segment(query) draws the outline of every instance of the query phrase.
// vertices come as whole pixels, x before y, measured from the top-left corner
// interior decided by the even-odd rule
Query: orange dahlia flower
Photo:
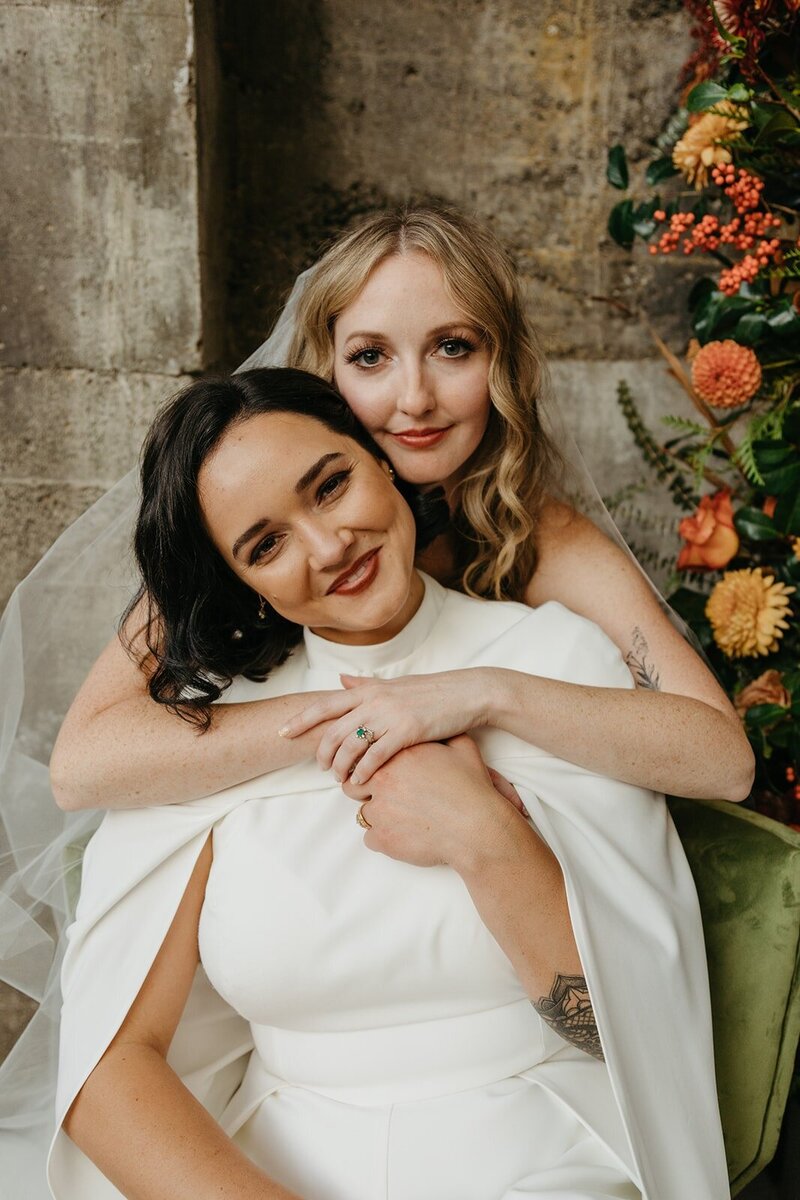
[[[677,569],[708,569],[719,570],[726,566],[738,551],[740,540],[734,526],[730,490],[723,489],[711,496],[703,496],[693,516],[682,519],[677,530],[687,544],[681,549],[677,562]]]
[[[720,143],[735,140],[748,123],[742,108],[725,101],[713,111],[704,112],[693,120],[682,137],[674,146],[672,158],[675,166],[689,183],[693,183],[696,189],[701,189],[708,185],[710,170],[715,166],[730,163],[733,159],[727,146]]]
[[[708,404],[717,407],[736,407],[749,401],[761,386],[761,366],[753,350],[729,339],[709,342],[698,351],[692,361],[692,383],[699,396]]]
[[[715,586],[706,604],[705,612],[711,624],[714,639],[729,658],[765,656],[776,650],[785,630],[789,628],[786,618],[790,612],[790,596],[796,589],[779,582],[762,567],[743,569],[727,573]]]

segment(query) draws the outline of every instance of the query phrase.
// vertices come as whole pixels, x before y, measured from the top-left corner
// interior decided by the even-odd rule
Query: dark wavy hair
[[[211,707],[237,675],[260,681],[285,660],[301,639],[303,628],[267,606],[265,621],[260,618],[255,592],[235,574],[213,544],[204,526],[196,484],[200,468],[231,426],[261,413],[288,412],[310,417],[336,433],[351,438],[379,461],[389,461],[331,383],[304,371],[286,368],[263,368],[195,382],[176,395],[157,415],[145,439],[141,461],[141,503],[133,540],[141,583],[120,624],[122,638],[131,654],[135,640],[143,638],[149,653],[139,657],[143,667],[148,659],[156,663],[147,683],[151,697],[204,730],[211,724]],[[394,482],[413,512],[417,529],[417,549],[421,549],[447,526],[448,510],[442,489],[424,494],[398,478]],[[129,637],[125,632],[141,607],[145,624]]]

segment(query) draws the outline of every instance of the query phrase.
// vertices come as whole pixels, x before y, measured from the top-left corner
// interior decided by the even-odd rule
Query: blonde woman
[[[451,509],[452,527],[436,541],[418,564],[434,577],[471,595],[524,601],[533,608],[553,599],[598,624],[619,648],[637,684],[635,690],[589,687],[508,670],[452,671],[385,681],[344,676],[342,690],[217,707],[205,734],[152,702],[147,689],[152,662],[133,636],[133,657],[118,638],[109,644],[85,681],[64,722],[51,762],[52,786],[61,808],[132,807],[192,799],[316,755],[321,766],[361,783],[404,746],[447,738],[483,726],[497,727],[587,769],[660,792],[741,801],[750,792],[753,755],[731,704],[699,657],[674,629],[634,559],[560,497],[560,456],[541,419],[544,362],[521,302],[519,283],[502,247],[484,226],[448,208],[416,207],[372,218],[334,243],[306,280],[293,311],[288,363],[331,379],[405,480],[418,485],[443,485]],[[246,365],[275,361],[275,348],[269,344]],[[370,746],[354,732],[363,726],[376,735]]]

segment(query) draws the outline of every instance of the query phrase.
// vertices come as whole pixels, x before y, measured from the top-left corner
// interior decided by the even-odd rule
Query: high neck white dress
[[[725,1200],[728,1193],[714,1089],[709,1008],[701,928],[691,876],[661,797],[589,773],[495,729],[477,735],[485,759],[516,783],[533,821],[562,862],[575,932],[606,1054],[607,1066],[565,1043],[540,1020],[507,958],[479,917],[461,877],[449,867],[418,868],[366,849],[354,805],[313,761],[277,772],[191,804],[108,814],[87,853],[81,901],[64,965],[64,995],[57,1125],[118,1026],[149,968],[210,829],[215,852],[199,929],[202,969],[169,1056],[173,1067],[262,1169],[307,1200],[503,1200],[531,1196],[549,1200]],[[597,628],[554,603],[536,610],[469,599],[426,579],[423,605],[398,637],[375,647],[344,647],[311,635],[265,685],[236,681],[231,700],[339,686],[339,670],[388,677],[489,663],[602,686],[633,686],[618,652]],[[50,1187],[57,1200],[108,1200],[119,1195],[61,1132],[56,1133],[49,1164]]]

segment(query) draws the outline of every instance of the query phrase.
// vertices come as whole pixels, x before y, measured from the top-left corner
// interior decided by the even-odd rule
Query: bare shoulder
[[[584,515],[559,500],[549,499],[542,509],[537,528],[539,562],[525,592],[525,602],[535,608],[552,599],[596,623],[619,648],[638,686],[694,697],[731,714],[730,702],[706,665],[672,625],[642,572],[629,555]]]

